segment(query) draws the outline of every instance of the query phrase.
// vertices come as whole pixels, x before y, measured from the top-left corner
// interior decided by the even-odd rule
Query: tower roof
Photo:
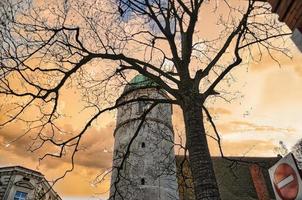
[[[124,90],[124,93],[128,91],[137,89],[147,87],[152,87],[152,86],[154,87],[159,85],[152,80],[140,74],[138,75],[136,75],[126,86]]]

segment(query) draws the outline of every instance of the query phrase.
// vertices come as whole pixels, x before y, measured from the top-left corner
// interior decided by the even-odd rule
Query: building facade
[[[221,157],[212,157],[213,165],[219,189],[221,200],[271,200],[276,199],[274,193],[268,171],[268,169],[274,165],[281,157],[228,157],[231,159],[236,160],[240,160],[243,162],[231,162]],[[189,162],[184,156],[176,156],[177,161],[177,165],[180,200],[195,200],[194,193],[192,176],[189,167]]]
[[[302,50],[302,1],[300,0],[267,0],[270,4],[272,8],[272,12],[277,14],[279,17],[279,21],[283,22],[291,29],[293,33],[292,38],[293,41],[299,49],[301,52]]]
[[[110,192],[110,199],[115,200],[119,199],[132,200],[144,199],[145,200],[175,200],[179,199],[176,171],[175,157],[173,141],[174,141],[174,135],[172,125],[172,108],[170,104],[157,104],[146,116],[143,123],[141,123],[145,114],[153,101],[138,101],[122,106],[118,110],[116,128],[114,134],[115,139],[113,161],[113,167]],[[124,92],[117,102],[120,103],[138,98],[165,99],[169,97],[164,92],[156,88],[156,85],[143,76],[138,75],[126,86]]]
[[[52,189],[50,185],[46,180],[43,174],[39,172],[33,170],[18,166],[13,166],[9,167],[4,167],[0,168],[0,199],[3,200],[61,200],[60,196]]]

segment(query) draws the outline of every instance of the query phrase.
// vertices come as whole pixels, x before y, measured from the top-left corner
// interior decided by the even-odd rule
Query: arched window
[[[145,148],[145,142],[142,142],[141,145],[142,148]]]

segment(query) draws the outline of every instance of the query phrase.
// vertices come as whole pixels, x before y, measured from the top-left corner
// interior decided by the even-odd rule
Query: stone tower
[[[113,167],[110,192],[110,200],[118,200],[122,199],[129,200],[175,200],[179,199],[178,192],[178,185],[176,175],[176,167],[173,140],[174,142],[174,136],[171,117],[172,113],[172,108],[170,104],[160,104],[155,107],[147,114],[146,118],[139,131],[137,131],[141,121],[140,117],[149,107],[152,102],[144,101],[139,101],[118,108],[116,128],[114,134],[115,140],[113,160]],[[167,99],[166,93],[156,88],[156,84],[142,75],[138,75],[126,86],[122,95],[119,99],[118,103],[138,98]],[[131,153],[125,158],[127,150]],[[122,168],[121,166],[122,161],[124,163]]]

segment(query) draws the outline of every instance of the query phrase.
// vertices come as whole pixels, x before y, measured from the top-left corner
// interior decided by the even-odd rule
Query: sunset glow
[[[224,155],[228,156],[249,157],[255,156],[260,157],[274,157],[279,153],[275,150],[279,145],[279,141],[283,141],[289,150],[302,136],[302,54],[293,43],[288,35],[285,39],[291,53],[292,59],[283,55],[275,54],[280,64],[273,60],[267,52],[263,52],[261,60],[258,62],[247,56],[242,65],[234,69],[223,83],[218,88],[221,93],[222,98],[218,97],[209,98],[206,105],[211,113],[221,136]],[[80,149],[75,156],[75,169],[55,184],[55,189],[64,200],[87,200],[106,199],[110,185],[110,175],[102,177],[103,173],[111,170],[114,139],[113,134],[116,124],[116,110],[111,110],[98,117],[84,135],[80,143]],[[53,180],[63,175],[65,171],[71,168],[69,151],[61,158],[47,158],[39,162],[39,158],[46,154],[58,151],[57,147],[47,144],[42,148],[34,152],[28,150],[36,133],[30,132],[24,135],[28,127],[26,123],[21,121],[13,122],[0,129],[0,166],[7,166],[18,165],[41,171],[49,181]],[[73,134],[81,131],[88,120],[97,109],[89,107],[83,99],[86,98],[84,90],[79,90],[79,86],[70,81],[69,85],[63,89],[58,106],[58,111],[65,114],[58,121],[59,126],[66,132],[60,133],[59,138],[66,138]],[[204,5],[203,10],[210,12],[201,14],[197,27],[198,31],[205,33],[199,34],[200,38],[204,37],[210,39],[222,31],[215,23],[217,19],[227,8],[226,6],[219,7],[217,13],[213,12],[213,3]],[[114,63],[109,61],[97,60],[88,64],[83,74],[93,78],[102,77]],[[175,142],[184,144],[185,140],[184,125],[181,108],[173,105],[173,123],[175,134]],[[99,96],[102,105],[114,105],[115,99],[123,92],[123,87],[114,87],[111,82],[108,98],[101,96],[103,91],[95,91]],[[13,109],[12,102],[22,103],[22,101],[6,96],[0,96],[0,121],[6,119],[8,111]],[[208,137],[210,149],[212,156],[220,156],[219,149],[216,141]],[[33,106],[30,110],[23,114],[28,119],[38,118],[39,108]],[[206,119],[207,135],[214,135],[213,129]],[[22,84],[15,80],[13,86],[17,88]],[[169,47],[163,42],[160,46],[164,49]],[[36,65],[38,61],[32,60],[28,64]],[[167,61],[164,67],[169,68],[172,64]],[[142,55],[138,48],[133,54]],[[176,154],[184,153],[175,147]],[[128,73],[129,77],[133,77],[136,73]],[[47,82],[47,78],[41,78],[38,80]],[[100,71],[99,66],[107,66]],[[201,45],[198,50],[206,48]],[[197,53],[196,56],[203,56]],[[196,70],[192,66],[192,71]]]

